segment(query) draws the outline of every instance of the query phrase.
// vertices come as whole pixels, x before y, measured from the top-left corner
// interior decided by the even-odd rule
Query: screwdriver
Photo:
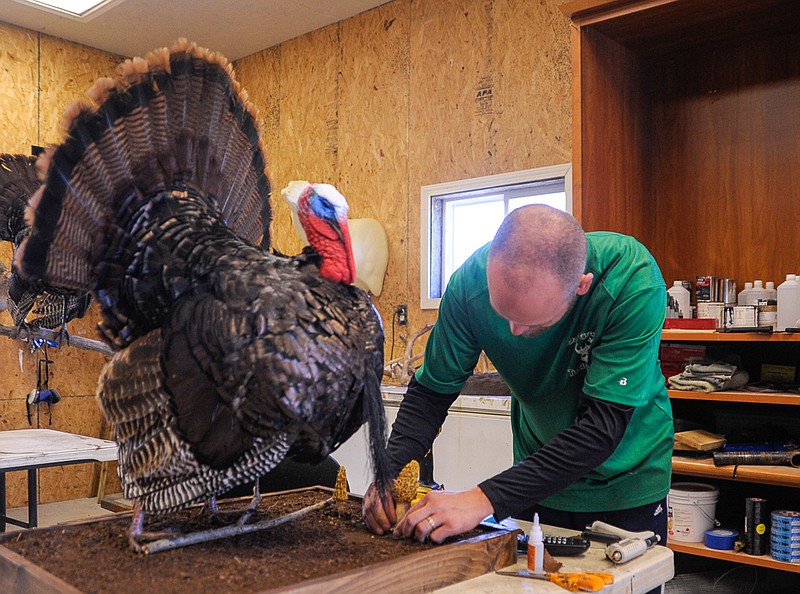
[[[601,590],[607,585],[614,583],[613,575],[609,573],[589,573],[585,572],[571,573],[560,573],[554,572],[537,574],[523,569],[515,571],[497,571],[496,574],[518,577],[547,580],[561,587],[573,592],[593,592]]]

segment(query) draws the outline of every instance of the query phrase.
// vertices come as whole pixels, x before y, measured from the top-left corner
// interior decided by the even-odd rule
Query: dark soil
[[[135,554],[128,548],[127,534],[131,514],[105,520],[9,534],[0,540],[0,544],[87,594],[139,594],[143,592],[162,592],[172,594],[197,594],[201,592],[253,593],[298,583],[302,581],[342,572],[426,550],[437,545],[370,534],[363,525],[360,499],[350,499],[340,511],[334,503],[299,520],[260,532],[148,555]],[[254,521],[286,514],[329,497],[331,493],[318,489],[266,496]],[[154,516],[146,521],[145,530],[157,530],[174,526],[185,532],[218,527],[220,523],[194,509],[163,517]],[[473,531],[453,540],[466,539],[481,532]],[[241,508],[246,502],[239,500],[235,504]]]

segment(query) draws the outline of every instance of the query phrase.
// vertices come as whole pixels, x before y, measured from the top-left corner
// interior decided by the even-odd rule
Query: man
[[[453,274],[440,305],[438,319],[426,346],[424,363],[416,373],[399,410],[388,445],[394,472],[413,459],[422,459],[483,350],[512,390],[511,417],[515,465],[465,492],[428,492],[397,524],[393,505],[381,500],[372,485],[364,496],[364,518],[369,529],[379,535],[392,529],[398,535],[437,542],[472,529],[490,514],[499,520],[509,516],[530,520],[537,511],[543,523],[581,530],[595,518],[632,531],[654,530],[666,543],[666,497],[670,484],[673,432],[671,409],[657,357],[666,306],[666,287],[657,264],[645,247],[631,237],[605,232],[585,233],[571,215],[545,205],[530,205],[509,213],[491,243],[478,250]]]

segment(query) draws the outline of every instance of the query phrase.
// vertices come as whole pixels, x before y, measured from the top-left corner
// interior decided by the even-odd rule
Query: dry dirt
[[[350,499],[341,513],[334,503],[297,521],[260,532],[148,555],[136,554],[129,549],[126,534],[130,521],[130,514],[106,520],[47,529],[11,533],[0,539],[1,544],[87,594],[139,594],[143,592],[163,592],[173,594],[197,594],[201,592],[252,593],[280,587],[393,559],[437,546],[389,536],[377,537],[368,532],[362,523],[360,499]],[[265,496],[257,520],[282,515],[330,497],[330,492],[317,489]],[[154,517],[146,522],[145,529],[151,531],[174,525],[187,532],[218,525],[194,509],[164,518]],[[473,531],[453,540],[466,539],[481,532]]]

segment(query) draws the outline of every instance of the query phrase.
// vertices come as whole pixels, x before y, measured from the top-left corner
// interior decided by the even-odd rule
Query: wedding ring
[[[436,524],[432,517],[433,516],[428,516],[427,519],[427,521],[431,528],[431,532],[432,531],[436,528]]]

